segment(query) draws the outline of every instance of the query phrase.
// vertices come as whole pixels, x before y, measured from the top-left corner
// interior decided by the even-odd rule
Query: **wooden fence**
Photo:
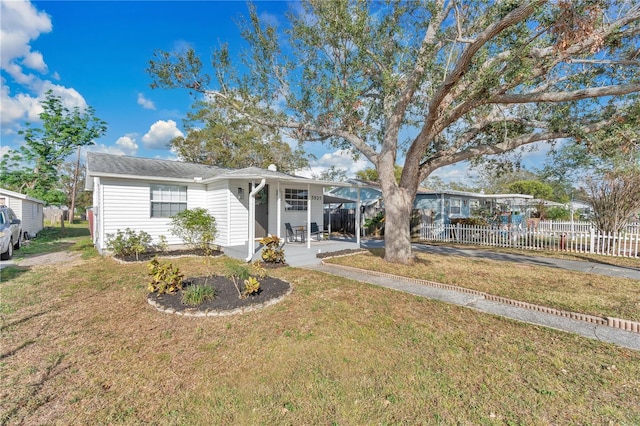
[[[534,250],[552,250],[626,257],[640,258],[640,233],[634,233],[626,231],[619,234],[607,234],[598,232],[595,228],[591,227],[586,231],[582,230],[549,230],[542,226],[492,226],[444,225],[420,223],[419,228],[419,238],[426,241],[445,242],[503,247]]]

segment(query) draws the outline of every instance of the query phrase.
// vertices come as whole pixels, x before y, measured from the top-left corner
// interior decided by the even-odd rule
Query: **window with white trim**
[[[285,211],[306,211],[308,203],[308,191],[301,189],[285,189]]]
[[[461,199],[453,198],[450,201],[450,209],[449,213],[452,215],[457,215],[461,214]]]
[[[150,186],[151,196],[150,216],[153,218],[167,218],[187,209],[187,186],[154,184]]]

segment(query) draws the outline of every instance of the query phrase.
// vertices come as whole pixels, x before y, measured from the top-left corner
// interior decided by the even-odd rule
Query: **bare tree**
[[[640,211],[640,168],[605,173],[601,178],[588,178],[584,187],[585,191],[594,211],[594,223],[601,232],[616,234],[622,231],[626,224],[628,224],[633,214],[637,215]]]

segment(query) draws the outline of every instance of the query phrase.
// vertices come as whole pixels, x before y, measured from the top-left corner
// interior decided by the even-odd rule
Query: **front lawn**
[[[295,291],[281,303],[257,312],[230,317],[186,318],[160,313],[146,303],[146,264],[122,264],[95,256],[72,268],[45,266],[20,271],[18,266],[0,286],[2,345],[0,360],[0,424],[156,424],[160,425],[261,424],[339,424],[640,424],[640,353],[576,336],[303,269],[285,268],[270,272],[292,283]],[[174,261],[189,276],[201,276],[207,268],[201,259],[185,258]],[[426,258],[423,267],[448,276],[438,259]],[[478,281],[494,279],[490,270],[476,276]],[[222,269],[223,258],[212,260],[213,269]]]
[[[604,317],[612,317],[640,321],[640,280],[612,277],[562,270],[555,268],[458,256],[423,253],[416,253],[416,262],[406,266],[386,263],[383,259],[383,249],[374,249],[369,253],[329,259],[327,262],[388,273],[474,289],[495,295],[554,308]]]

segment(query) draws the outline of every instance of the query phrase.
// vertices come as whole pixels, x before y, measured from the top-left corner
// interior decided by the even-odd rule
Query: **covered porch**
[[[285,242],[283,248],[285,252],[285,260],[288,265],[296,267],[320,264],[322,259],[316,256],[320,253],[329,253],[360,248],[360,242],[354,237],[332,236],[331,239],[322,239],[318,241],[315,238],[304,242]],[[247,251],[246,246],[236,246],[234,247],[228,247],[224,249],[225,254],[231,257],[245,259]],[[261,248],[257,249],[252,257],[252,261],[260,260],[261,256]]]

